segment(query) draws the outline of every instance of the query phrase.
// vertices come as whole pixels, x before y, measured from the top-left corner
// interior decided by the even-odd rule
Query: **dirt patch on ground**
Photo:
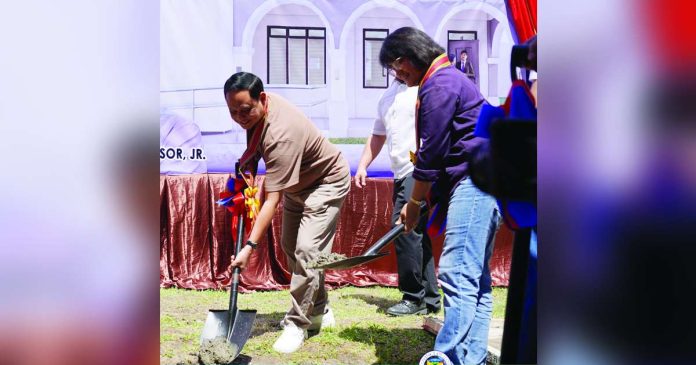
[[[207,340],[202,343],[199,355],[200,362],[204,365],[229,364],[234,360],[238,349],[236,345],[228,342],[225,337],[218,337],[212,340]]]
[[[336,253],[321,253],[314,259],[308,262],[307,267],[311,269],[315,268],[319,266],[335,262],[346,259],[348,257],[342,254]]]

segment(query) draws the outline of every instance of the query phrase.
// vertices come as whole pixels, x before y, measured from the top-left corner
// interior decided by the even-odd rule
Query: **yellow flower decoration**
[[[258,214],[260,207],[260,200],[256,196],[258,189],[256,186],[250,186],[245,189],[244,188],[245,205],[247,209],[248,216],[253,222]]]

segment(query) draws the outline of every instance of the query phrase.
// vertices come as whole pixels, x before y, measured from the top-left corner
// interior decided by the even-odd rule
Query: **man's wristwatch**
[[[415,200],[414,198],[410,197],[408,201],[412,203],[420,206],[422,202],[422,201]]]
[[[252,250],[256,250],[257,246],[257,243],[254,242],[250,240],[248,240],[245,244],[245,246],[251,246]]]

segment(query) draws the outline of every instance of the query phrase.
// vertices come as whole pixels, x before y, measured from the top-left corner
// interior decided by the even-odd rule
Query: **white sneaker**
[[[290,322],[291,323],[285,324],[283,331],[281,335],[276,341],[273,346],[274,350],[281,353],[292,353],[298,350],[302,345],[304,341],[307,337],[307,330],[297,327],[294,323]]]
[[[313,316],[310,318],[312,322],[308,328],[308,330],[315,331],[322,329],[327,328],[335,327],[336,323],[335,318],[331,309],[327,308],[326,312],[322,315]]]

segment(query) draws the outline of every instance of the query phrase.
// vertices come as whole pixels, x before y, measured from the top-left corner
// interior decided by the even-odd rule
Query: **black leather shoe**
[[[440,306],[437,307],[427,306],[427,313],[430,314],[436,314],[440,312],[441,308]]]
[[[407,300],[403,300],[395,305],[387,309],[387,313],[391,315],[398,316],[418,314],[427,314],[427,309],[425,304],[419,304]]]

